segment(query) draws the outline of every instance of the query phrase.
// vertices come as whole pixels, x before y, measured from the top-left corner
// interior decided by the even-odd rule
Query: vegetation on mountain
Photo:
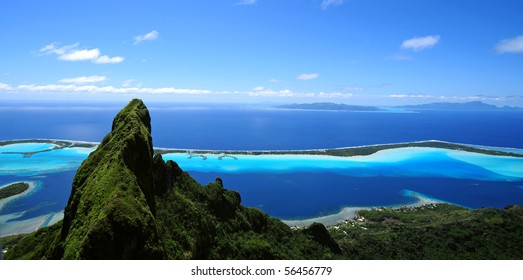
[[[82,164],[73,181],[71,194],[64,212],[64,220],[54,225],[24,236],[0,238],[0,242],[7,248],[6,259],[523,259],[523,206],[510,206],[503,210],[495,209],[471,210],[447,204],[437,204],[419,208],[379,209],[359,212],[358,218],[327,228],[321,224],[313,224],[304,229],[293,229],[257,209],[241,206],[241,194],[224,188],[224,182],[219,178],[203,187],[173,161],[164,162],[160,153],[153,156],[149,111],[140,100],[132,100],[114,119],[112,130]]]
[[[324,259],[333,258],[335,254],[328,246],[314,240],[313,236],[301,231],[294,231],[277,219],[271,218],[257,209],[242,207],[239,193],[224,189],[222,179],[203,187],[171,161],[164,162],[160,155],[153,156],[149,111],[141,101],[134,99],[114,119],[111,131],[81,165],[73,181],[71,194],[64,212],[64,220],[56,225],[39,230],[20,239],[8,251],[5,257],[13,259],[218,259],[309,259],[313,258]]]
[[[423,206],[416,208],[402,208],[396,209],[384,208],[360,211],[358,216],[353,220],[330,227],[330,231],[333,237],[339,244],[343,252],[343,257],[349,259],[519,259],[523,259],[523,206],[508,206],[503,210],[490,208],[471,210],[448,204],[436,204]]]

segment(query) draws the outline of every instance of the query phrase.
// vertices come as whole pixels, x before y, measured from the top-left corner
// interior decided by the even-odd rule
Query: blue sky
[[[121,1],[23,1],[7,0],[0,3],[0,100],[86,100],[97,101],[126,100],[133,97],[154,101],[193,102],[269,102],[276,103],[299,102],[332,102],[352,104],[390,105],[447,102],[483,101],[491,104],[523,106],[523,1],[513,0],[259,0]]]

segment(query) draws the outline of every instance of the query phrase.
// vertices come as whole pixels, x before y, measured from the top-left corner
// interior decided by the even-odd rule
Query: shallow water
[[[203,184],[214,181],[216,177],[222,178],[226,187],[240,192],[245,205],[258,207],[272,215],[285,219],[303,219],[336,213],[346,206],[386,206],[412,203],[414,198],[403,195],[407,189],[440,200],[472,208],[487,207],[503,207],[509,204],[523,204],[523,193],[521,187],[523,180],[523,158],[504,157],[433,148],[400,148],[381,151],[368,156],[345,157],[293,155],[234,155],[238,159],[226,158],[218,159],[219,154],[204,154],[206,161],[199,157],[189,158],[189,154],[165,154],[163,160],[173,160]]]
[[[9,152],[33,152],[51,149],[55,147],[56,145],[48,143],[15,143],[17,144],[12,144],[1,146],[0,147],[0,153]]]
[[[90,152],[95,150],[92,148],[64,148],[34,154],[26,158],[23,154],[0,154],[0,175],[14,175],[21,176],[34,175],[46,173],[53,173],[72,170],[76,170],[78,168],[82,161],[86,159]],[[24,145],[24,150],[17,148],[17,152],[28,152],[31,150],[26,150]],[[37,146],[28,145],[29,148]]]
[[[243,205],[257,207],[276,217],[284,219],[304,219],[333,214],[348,206],[357,207],[403,205],[415,202],[415,197],[404,194],[411,191],[440,200],[472,208],[487,207],[503,207],[509,204],[523,204],[523,158],[505,157],[434,148],[400,148],[380,151],[368,156],[343,157],[308,155],[237,155],[219,158],[223,154],[204,154],[205,160],[200,156],[190,158],[189,154],[181,153],[163,155],[164,160],[173,160],[204,185],[221,176],[226,187],[241,192]],[[65,148],[33,154],[30,158],[20,154],[0,154],[0,185],[24,180],[36,182],[40,187],[31,194],[6,204],[0,211],[0,225],[11,230],[24,229],[45,224],[66,205],[75,171],[94,148]],[[50,147],[37,143],[29,143],[25,145],[9,145],[6,150],[21,152]]]
[[[478,179],[494,181],[515,181],[523,179],[523,158],[503,157],[433,148],[399,148],[397,149],[383,150],[368,156],[343,157],[298,155],[234,155],[238,160],[227,157],[219,159],[220,155],[214,154],[202,154],[207,158],[197,157],[189,158],[189,154],[167,154],[163,155],[164,160],[172,160],[178,163],[182,169],[187,171],[229,173],[234,174],[257,173],[294,173],[299,172],[322,173],[328,172],[343,175],[362,177],[380,176],[399,177],[439,177],[469,179]]]

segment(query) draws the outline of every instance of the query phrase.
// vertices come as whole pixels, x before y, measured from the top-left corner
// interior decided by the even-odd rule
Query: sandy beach
[[[63,211],[56,213],[51,213],[28,219],[17,221],[9,221],[11,220],[19,218],[23,216],[25,212],[9,214],[4,215],[0,216],[0,237],[15,235],[34,232],[42,227],[45,222],[47,224],[44,226],[50,226],[55,223],[63,219]]]
[[[301,220],[281,220],[286,224],[290,226],[294,226],[300,228],[305,227],[313,223],[321,223],[326,226],[330,225],[334,225],[341,222],[355,218],[357,216],[357,212],[361,210],[369,210],[383,207],[397,209],[403,207],[418,207],[424,205],[440,203],[446,203],[446,202],[439,200],[426,197],[419,194],[411,191],[406,196],[416,197],[417,201],[412,203],[401,205],[384,206],[366,207],[345,207],[339,212],[335,214],[318,217],[309,219]]]
[[[36,182],[26,181],[20,181],[16,182],[12,182],[2,186],[0,188],[6,187],[12,184],[19,183],[26,183],[29,185],[28,189],[21,193],[16,195],[11,196],[6,198],[0,199],[0,211],[6,205],[10,202],[25,196],[29,194],[35,190],[37,186]]]

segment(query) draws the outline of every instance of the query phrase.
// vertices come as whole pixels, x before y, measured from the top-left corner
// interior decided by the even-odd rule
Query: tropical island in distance
[[[500,107],[493,105],[484,103],[480,101],[472,101],[470,102],[459,103],[447,102],[442,102],[414,105],[410,105],[396,106],[391,108],[406,110],[449,110],[482,111],[506,111],[523,110],[523,108],[507,106]],[[288,104],[276,106],[276,108],[283,109],[312,110],[344,111],[363,112],[378,112],[382,111],[384,112],[389,111],[384,108],[372,106],[368,106],[350,105],[337,103],[323,102],[318,103],[300,103]]]
[[[242,206],[240,193],[224,189],[225,183],[220,179],[203,187],[173,161],[163,161],[161,153],[153,151],[149,111],[141,101],[134,99],[114,119],[111,131],[82,164],[75,176],[70,197],[64,212],[64,220],[28,235],[11,236],[0,239],[7,249],[5,257],[9,259],[521,259],[523,250],[523,206],[508,206],[503,210],[491,208],[472,210],[448,204],[431,204],[413,208],[380,208],[359,211],[357,217],[329,227],[316,223],[302,229],[293,229],[257,209]],[[429,141],[424,143],[439,145],[452,145],[447,143]],[[382,145],[358,152],[368,154]]]

